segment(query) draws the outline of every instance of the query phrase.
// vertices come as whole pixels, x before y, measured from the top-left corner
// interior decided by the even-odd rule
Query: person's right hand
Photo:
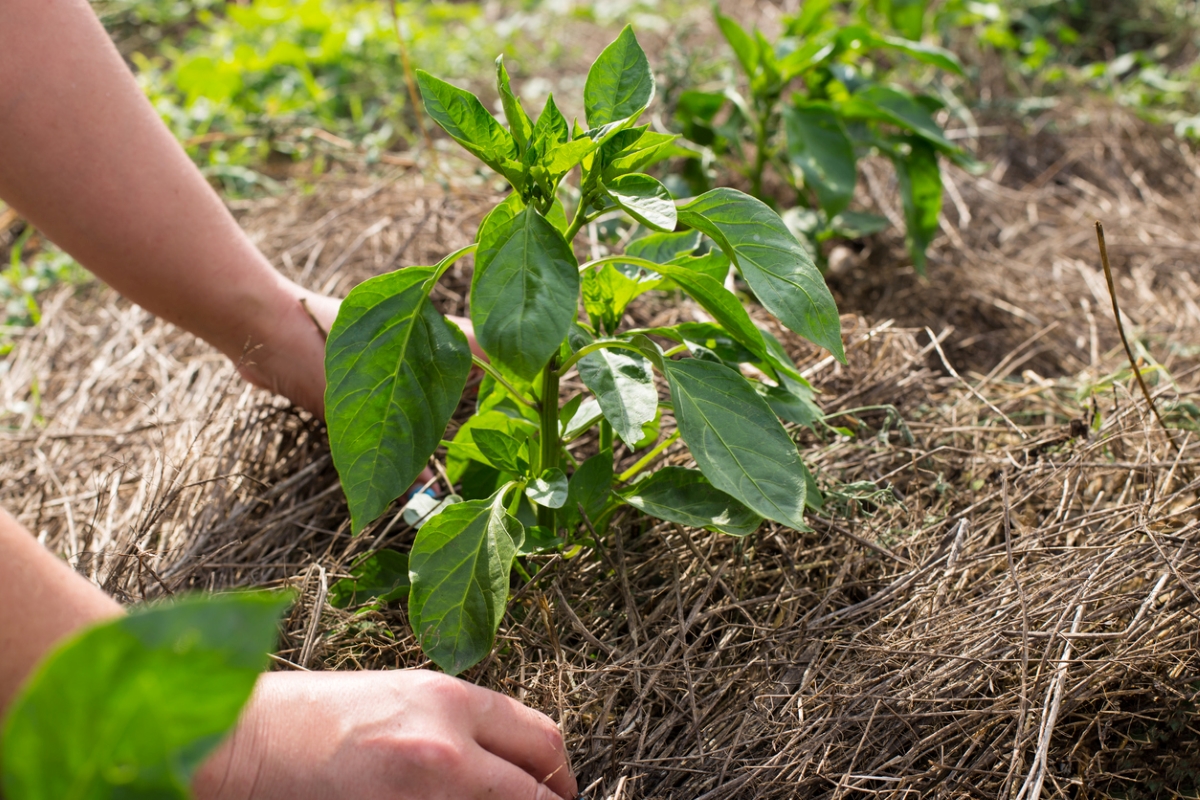
[[[578,793],[560,732],[548,717],[500,694],[445,675],[423,670],[399,670],[386,672],[275,672],[263,674],[235,732],[198,771],[193,786],[197,800],[480,800],[569,800]]]

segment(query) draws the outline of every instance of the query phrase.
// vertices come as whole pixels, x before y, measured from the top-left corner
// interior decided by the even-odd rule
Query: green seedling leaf
[[[605,449],[583,462],[570,478],[567,507],[568,512],[578,513],[578,504],[582,506],[589,519],[594,521],[603,510],[608,500],[613,479],[613,453]]]
[[[613,430],[623,441],[632,446],[643,438],[643,426],[655,418],[658,404],[658,395],[654,384],[652,362],[632,351],[623,349],[603,349],[586,356],[579,361],[577,366],[581,380],[595,394],[605,418],[612,426]],[[572,345],[577,349],[591,342],[590,337],[577,325],[571,332]]]
[[[807,184],[815,190],[822,210],[831,217],[846,209],[853,198],[857,177],[857,161],[853,143],[840,117],[829,104],[814,102],[785,107],[782,112],[786,129],[788,153],[792,163],[800,168]]]
[[[543,166],[550,175],[553,182],[557,184],[558,180],[600,147],[599,143],[590,139],[585,138],[554,146],[543,159]]]
[[[529,435],[536,431],[536,426],[531,422],[523,418],[515,417],[498,409],[494,409],[472,415],[459,429],[447,450],[446,464],[447,476],[452,484],[456,484],[463,479],[469,464],[473,462],[494,466],[475,443],[475,434],[482,430],[490,430],[508,438],[520,441],[527,439]]]
[[[8,712],[3,731],[4,796],[26,800],[129,798],[189,798],[192,774],[235,724],[277,639],[279,617],[291,601],[290,595],[241,593],[210,597],[190,597],[170,603],[137,609],[127,616],[89,628],[56,647],[21,689]]]
[[[473,432],[473,442],[483,456],[493,466],[517,475],[525,473],[528,469],[528,453],[525,447],[528,438],[519,435],[515,436],[492,428],[475,428]]]
[[[392,550],[380,550],[367,557],[350,570],[351,577],[340,579],[330,586],[328,596],[332,607],[343,609],[353,605],[374,602],[384,604],[406,598],[410,588],[408,555]]]
[[[831,351],[840,361],[845,362],[838,312],[831,293],[809,255],[774,212],[760,201],[733,189],[723,188],[708,192],[679,210],[679,221],[704,233],[714,240],[731,259],[763,305],[789,328],[813,342]]]
[[[843,106],[843,113],[849,117],[884,120],[913,133],[946,152],[960,152],[961,148],[947,139],[930,114],[912,95],[892,87],[874,84],[854,94]]]
[[[579,292],[578,262],[562,233],[532,208],[526,208],[509,220],[487,218],[480,232],[480,244],[471,291],[471,314],[478,342],[492,359],[526,380],[531,380],[556,352],[573,320]]]
[[[462,394],[471,365],[471,354],[465,335],[433,308],[428,297],[442,271],[461,251],[434,267],[412,267],[368,280],[353,289],[342,304],[327,341],[325,363],[327,379],[325,406],[332,456],[348,500],[354,534],[375,519],[413,483],[436,448]]]
[[[695,251],[700,242],[700,233],[696,229],[678,233],[656,233],[631,241],[625,249],[627,255],[662,264]]]
[[[467,150],[498,171],[502,171],[502,163],[506,160],[516,162],[520,155],[515,137],[504,128],[473,94],[443,81],[421,70],[417,70],[417,79],[427,112],[446,132]]]
[[[572,416],[561,424],[563,429],[562,437],[566,442],[574,439],[600,421],[603,417],[603,413],[598,402],[595,398],[586,398]]]
[[[748,77],[753,78],[757,74],[760,61],[760,47],[755,38],[730,17],[716,13],[715,18],[720,31],[732,48],[737,59]]]
[[[585,308],[589,318],[597,328],[612,333],[617,330],[625,310],[631,301],[645,292],[658,287],[663,282],[658,275],[646,276],[639,270],[634,270],[632,275],[622,270],[619,265],[606,264],[598,270],[585,271],[582,280],[582,290]]]
[[[806,491],[805,470],[798,451],[767,403],[740,374],[721,364],[695,359],[666,362],[678,428],[699,468],[713,485],[763,516],[799,530],[807,530],[803,518]]]
[[[555,509],[562,508],[567,500],[569,487],[566,476],[560,469],[554,468],[545,471],[538,477],[530,481],[524,492],[531,502],[544,507]]]
[[[503,501],[507,485],[489,500],[469,501],[450,506],[419,529],[410,556],[410,580],[409,619],[424,652],[448,674],[456,675],[483,659],[491,649],[496,631],[505,611],[509,592],[509,575],[513,560],[524,539],[524,529],[520,522],[506,511]]]
[[[885,217],[864,212],[850,211],[843,211],[830,221],[829,226],[834,235],[850,239],[862,238],[886,230],[890,224],[889,220]]]
[[[691,527],[709,529],[736,536],[745,536],[756,531],[762,521],[761,517],[728,495],[716,489],[700,471],[671,466],[660,469],[652,475],[620,493],[621,498],[637,509],[655,518]]]
[[[590,128],[596,129],[637,115],[649,105],[655,90],[654,79],[646,55],[638,43],[631,26],[626,26],[616,40],[605,49],[589,70],[584,91],[584,98],[587,122]]]
[[[921,139],[911,138],[909,142],[911,148],[908,155],[895,154],[893,158],[906,220],[906,240],[918,274],[925,274],[927,266],[926,251],[938,231],[943,198],[943,187],[936,151]]]
[[[653,229],[663,232],[673,232],[677,221],[676,208],[669,192],[660,182],[648,175],[635,173],[618,177],[609,182],[605,187],[609,195],[619,207],[636,220]]]
[[[519,153],[523,153],[528,146],[532,138],[533,124],[524,110],[518,97],[512,92],[509,76],[503,62],[503,54],[496,59],[497,85],[506,118],[509,124],[510,132],[514,139]]]
[[[640,171],[666,158],[677,154],[682,150],[674,143],[680,138],[676,135],[662,134],[644,128],[629,129],[623,133],[637,134],[629,137],[615,136],[606,143],[600,155],[600,162],[605,180],[610,181],[617,176]]]

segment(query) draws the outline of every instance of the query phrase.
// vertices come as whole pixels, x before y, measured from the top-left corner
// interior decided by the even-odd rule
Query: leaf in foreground
[[[763,516],[799,530],[807,530],[803,517],[806,489],[805,471],[798,450],[767,403],[742,376],[722,364],[692,358],[665,363],[679,430],[698,466],[713,485]]]
[[[56,649],[24,687],[10,709],[3,733],[4,796],[26,800],[100,800],[110,798],[188,798],[192,774],[236,722],[276,640],[278,618],[292,599],[286,595],[232,594],[208,598],[192,597],[173,603],[136,610],[130,615],[86,630]]]
[[[521,522],[506,512],[503,501],[507,486],[490,499],[464,502],[450,506],[419,530],[410,555],[410,576],[412,583],[409,602],[410,621],[425,653],[448,674],[456,675],[482,660],[491,649],[496,631],[505,611],[509,590],[509,574],[514,557],[524,538]]]
[[[326,359],[327,386],[325,400],[331,450],[349,505],[355,534],[386,510],[416,479],[436,447],[461,396],[472,363],[466,336],[433,308],[428,299],[439,268],[411,267],[363,282],[344,300],[327,342]]]
[[[655,518],[693,527],[710,529],[737,536],[744,536],[754,532],[760,525],[762,518],[727,494],[714,488],[701,472],[669,465],[621,493],[621,497],[632,506]]]
[[[714,239],[733,261],[764,307],[792,330],[833,353],[841,361],[845,361],[837,307],[823,277],[806,251],[789,231],[777,214],[760,201],[733,189],[723,188],[708,192],[679,210],[680,221],[699,230]]]

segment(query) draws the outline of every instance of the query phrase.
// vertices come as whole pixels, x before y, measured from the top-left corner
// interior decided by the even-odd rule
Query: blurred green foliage
[[[9,249],[7,266],[0,272],[0,301],[3,305],[3,324],[0,328],[0,356],[5,355],[12,349],[11,337],[4,329],[26,327],[37,324],[41,318],[41,309],[36,298],[39,293],[59,284],[79,285],[90,279],[90,275],[71,257],[48,242],[42,241],[37,249],[28,247],[35,231],[27,225]]]

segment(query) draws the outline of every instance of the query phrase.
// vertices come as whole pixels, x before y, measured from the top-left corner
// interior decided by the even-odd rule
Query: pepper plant
[[[732,18],[715,11],[717,25],[732,49],[746,80],[744,91],[733,83],[713,89],[683,91],[677,99],[675,116],[685,138],[705,148],[711,157],[732,163],[749,181],[751,194],[765,200],[764,179],[770,169],[790,188],[798,207],[784,214],[790,228],[808,243],[821,264],[819,243],[835,236],[855,238],[885,229],[889,223],[884,217],[849,210],[857,181],[857,161],[869,152],[883,153],[895,164],[904,213],[908,247],[917,271],[925,274],[926,251],[938,227],[943,198],[939,161],[940,155],[973,170],[976,165],[972,157],[948,138],[933,116],[944,104],[931,94],[915,94],[890,82],[889,58],[902,56],[959,76],[964,74],[959,60],[949,51],[919,41],[924,0],[886,3],[885,15],[875,23],[843,24],[830,0],[807,0],[797,14],[786,17],[784,35],[773,44],[756,29],[749,33]],[[887,20],[913,39],[880,33]],[[694,180],[706,180],[698,162],[685,162]]]
[[[417,76],[428,113],[453,139],[504,177],[514,190],[481,221],[475,243],[428,267],[411,267],[370,279],[350,292],[328,337],[326,411],[333,457],[347,497],[354,533],[361,532],[407,490],[439,447],[446,447],[446,472],[465,500],[448,506],[420,526],[409,556],[408,617],[427,655],[449,673],[459,673],[487,655],[507,604],[511,570],[526,553],[579,546],[578,532],[603,537],[614,512],[626,504],[658,519],[745,536],[765,518],[803,530],[805,507],[820,501],[811,477],[780,418],[810,424],[818,414],[809,387],[773,336],[756,326],[738,298],[723,285],[732,266],[782,324],[844,359],[836,304],[809,255],[770,207],[736,190],[718,189],[679,205],[646,168],[676,152],[675,138],[637,123],[656,92],[650,65],[632,30],[627,27],[591,67],[584,90],[585,122],[569,124],[551,97],[534,120],[512,90],[502,59],[497,61],[498,88],[507,129],[472,94],[420,71]],[[465,334],[433,308],[429,293],[452,263],[474,253],[469,309],[476,336],[489,359],[473,359]],[[694,300],[708,320],[649,330],[625,326],[625,309],[636,296],[653,289],[680,291]],[[623,252],[579,264],[573,244],[585,225],[618,215],[629,221],[632,239]],[[441,438],[461,398],[472,363],[485,372],[473,414],[448,442]],[[653,466],[679,438],[687,445],[698,469]],[[576,370],[587,392],[562,398],[559,383]],[[639,458],[618,474],[613,462],[622,445]],[[738,369],[750,363],[765,380],[750,380]],[[664,413],[675,420],[675,431],[662,431]]]

